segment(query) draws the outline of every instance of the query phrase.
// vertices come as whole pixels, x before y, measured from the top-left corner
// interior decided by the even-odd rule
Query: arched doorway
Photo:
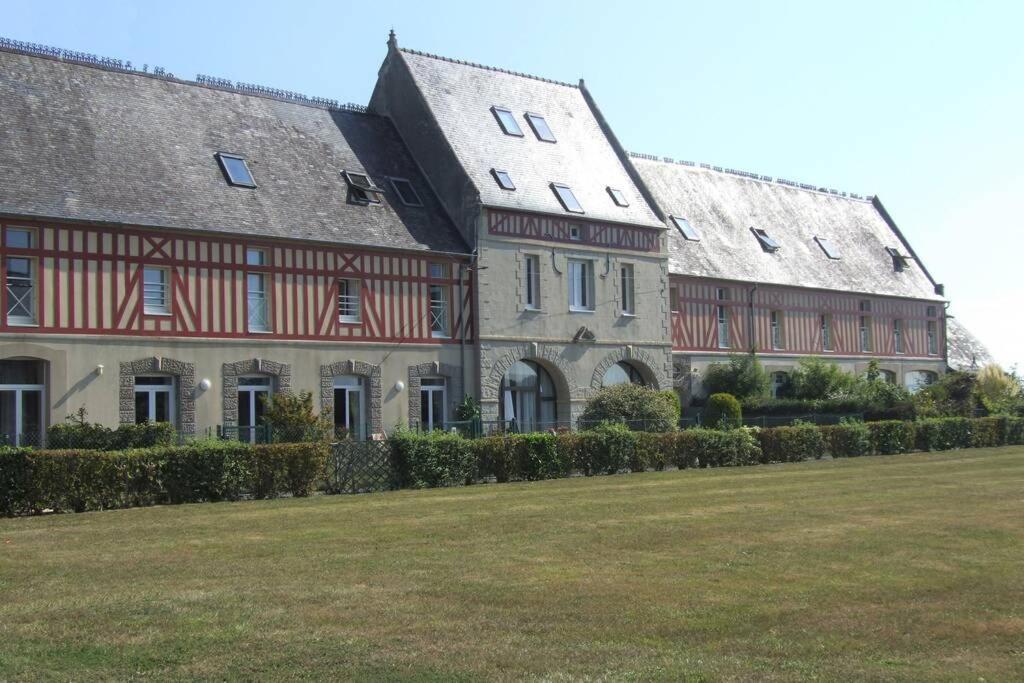
[[[0,442],[5,445],[42,447],[44,439],[45,376],[46,372],[45,361],[28,358],[8,358],[0,361]]]
[[[546,369],[535,361],[521,360],[512,364],[503,377],[500,389],[499,413],[502,423],[509,429],[516,429],[521,432],[532,432],[557,427],[558,423],[557,393],[551,376]]]
[[[602,387],[607,387],[624,384],[634,384],[644,386],[648,386],[640,370],[634,365],[627,361],[619,361],[608,367],[603,376],[601,383]]]

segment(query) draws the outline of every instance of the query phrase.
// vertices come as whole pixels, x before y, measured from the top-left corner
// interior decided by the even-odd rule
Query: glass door
[[[271,379],[267,377],[240,377],[238,391],[238,436],[239,440],[250,443],[267,442],[263,420],[265,401],[269,398],[271,391]]]
[[[443,429],[446,421],[445,399],[446,393],[445,380],[441,378],[421,378],[421,404],[420,429],[426,431],[432,431],[436,429]]]
[[[45,391],[43,362],[34,360],[17,360],[11,359],[0,361],[0,445],[42,447],[44,440],[44,399]]]
[[[366,439],[363,383],[361,377],[351,376],[340,376],[334,378],[334,426],[336,438],[352,438],[358,440]]]

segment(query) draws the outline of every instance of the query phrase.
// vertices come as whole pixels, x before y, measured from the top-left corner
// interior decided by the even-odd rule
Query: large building
[[[521,430],[570,425],[592,391],[611,383],[638,382],[692,396],[705,366],[731,352],[756,352],[774,373],[786,373],[802,355],[828,355],[855,372],[877,357],[890,380],[914,386],[930,381],[947,367],[944,296],[878,200],[750,174],[630,154],[621,146],[587,88],[401,49],[393,34],[368,108],[203,77],[189,81],[75,53],[0,40],[0,212],[3,279],[0,330],[0,431],[10,442],[39,443],[47,427],[84,406],[92,419],[109,425],[166,419],[188,434],[224,432],[254,439],[264,397],[278,391],[310,391],[338,428],[363,438],[405,423],[440,428],[466,394],[479,398],[486,423],[515,421]]]

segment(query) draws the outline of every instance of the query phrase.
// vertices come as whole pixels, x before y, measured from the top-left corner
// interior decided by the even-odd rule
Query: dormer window
[[[623,193],[620,190],[610,187],[606,188],[613,201],[617,206],[625,208],[629,206],[629,204]]]
[[[505,134],[518,137],[523,137],[522,131],[517,122],[515,117],[509,109],[493,106],[492,105],[491,110]]]
[[[827,238],[815,236],[815,239],[819,246],[824,252],[829,259],[836,260],[841,259],[841,254],[837,247]]]
[[[671,220],[683,237],[688,241],[700,241],[701,237],[697,230],[693,228],[687,219],[675,216],[670,216]]]
[[[893,263],[894,272],[902,272],[908,265],[908,259],[905,255],[901,254],[898,249],[890,247],[886,247],[886,251],[890,256]]]
[[[215,156],[229,184],[233,186],[249,188],[256,188],[255,182],[244,157],[232,154],[218,152]]]
[[[563,184],[551,183],[551,187],[565,210],[569,212],[582,214],[584,211],[570,187]]]
[[[342,171],[342,174],[348,185],[350,198],[357,202],[378,204],[383,191],[375,185],[368,175],[356,172]]]
[[[516,189],[510,175],[507,171],[495,169],[491,168],[491,172],[497,183],[501,189],[509,191],[515,191]]]
[[[532,113],[526,113],[525,116],[531,127],[539,140],[546,142],[555,143],[556,140],[545,119],[540,115]]]
[[[422,202],[420,198],[409,180],[402,178],[389,178],[390,182],[395,192],[399,197],[403,204],[407,206],[419,207],[423,206]]]
[[[772,238],[768,234],[765,230],[758,228],[750,227],[752,233],[756,236],[764,251],[770,253],[774,253],[780,249],[780,245]]]

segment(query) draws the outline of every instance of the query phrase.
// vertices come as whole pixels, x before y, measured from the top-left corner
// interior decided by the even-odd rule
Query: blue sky
[[[3,0],[1,35],[158,66],[187,79],[201,73],[359,103],[367,102],[392,26],[404,46],[570,82],[583,76],[621,140],[630,150],[721,165],[880,197],[937,280],[946,284],[952,313],[976,332],[1004,365],[1024,364],[1024,287],[1021,283],[1024,247],[1024,39],[1024,2],[649,2],[633,0],[625,6],[588,2],[518,0],[514,2],[402,2],[385,0],[329,2],[153,3]]]

